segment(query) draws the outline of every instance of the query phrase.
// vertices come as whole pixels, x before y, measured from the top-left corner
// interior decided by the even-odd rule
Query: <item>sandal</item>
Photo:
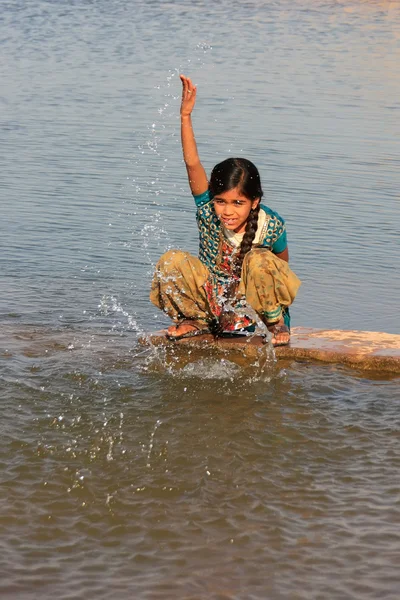
[[[185,338],[189,338],[202,335],[211,333],[209,327],[206,325],[198,322],[194,320],[187,319],[183,319],[176,324],[175,329],[176,330],[182,325],[190,325],[195,328],[180,334],[174,335],[170,333],[166,333],[166,339],[171,340],[177,341]]]

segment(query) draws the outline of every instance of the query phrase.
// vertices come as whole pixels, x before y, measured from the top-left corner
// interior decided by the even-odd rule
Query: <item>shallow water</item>
[[[148,289],[153,266],[161,252],[176,245],[196,252],[197,234],[179,146],[179,71],[191,75],[200,87],[195,123],[200,151],[207,169],[227,154],[248,156],[260,167],[267,203],[287,219],[292,266],[304,283],[292,311],[294,325],[375,330],[400,333],[398,255],[400,3],[396,2],[199,2],[64,2],[15,0],[1,3],[0,185],[3,210],[0,285],[1,470],[0,515],[0,593],[2,598],[191,598],[224,599],[397,598],[400,581],[399,484],[400,380],[329,365],[275,362],[267,347],[253,364],[226,354],[185,353],[138,344],[138,334],[159,328],[167,322],[148,303]]]
[[[396,597],[398,586],[399,530],[399,452],[400,404],[398,380],[363,374],[333,366],[292,364],[286,370],[268,360],[260,370],[255,364],[242,368],[223,355],[215,356],[211,366],[207,357],[193,356],[189,363],[177,351],[167,358],[158,350],[132,343],[132,337],[67,329],[49,331],[37,327],[3,332],[10,343],[1,365],[8,394],[3,402],[3,426],[0,459],[3,471],[1,582],[2,597],[89,597],[188,598],[308,597],[357,598]]]

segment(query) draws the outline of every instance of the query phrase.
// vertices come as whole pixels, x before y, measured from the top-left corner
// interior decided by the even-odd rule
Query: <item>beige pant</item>
[[[178,250],[171,250],[162,255],[157,265],[151,287],[150,300],[174,321],[186,318],[208,323],[216,317],[215,313],[204,286],[206,282],[211,276],[208,270],[199,259],[186,252]],[[247,303],[267,322],[276,322],[282,316],[282,307],[287,307],[292,304],[301,283],[287,263],[268,250],[260,248],[255,248],[246,255],[243,262],[241,278],[236,298],[245,297]]]

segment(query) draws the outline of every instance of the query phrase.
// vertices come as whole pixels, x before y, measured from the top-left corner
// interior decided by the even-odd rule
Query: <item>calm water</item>
[[[260,167],[267,203],[287,219],[292,267],[304,282],[292,312],[294,325],[375,330],[400,334],[399,299],[400,3],[375,1],[187,2],[13,0],[0,3],[1,250],[0,289],[0,366],[2,410],[0,452],[0,598],[45,599],[137,598],[141,599],[398,599],[400,548],[400,380],[336,367],[303,363],[275,364],[267,350],[251,365],[227,355],[191,355],[160,351],[137,344],[137,334],[162,327],[166,322],[147,301],[153,264],[165,249],[176,245],[196,253],[197,232],[179,145],[179,71],[191,75],[198,84],[198,105],[194,118],[200,152],[207,170],[228,154],[248,156]]]

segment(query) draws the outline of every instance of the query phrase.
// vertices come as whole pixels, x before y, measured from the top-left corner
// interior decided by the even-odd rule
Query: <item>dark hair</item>
[[[244,158],[228,158],[215,166],[212,171],[209,184],[209,189],[213,196],[226,192],[237,187],[240,194],[252,201],[259,199],[263,196],[260,177],[257,167],[250,161]],[[257,207],[251,210],[246,225],[245,233],[235,262],[234,271],[236,275],[240,277],[242,265],[245,255],[251,250],[253,241],[257,230],[260,202]]]

